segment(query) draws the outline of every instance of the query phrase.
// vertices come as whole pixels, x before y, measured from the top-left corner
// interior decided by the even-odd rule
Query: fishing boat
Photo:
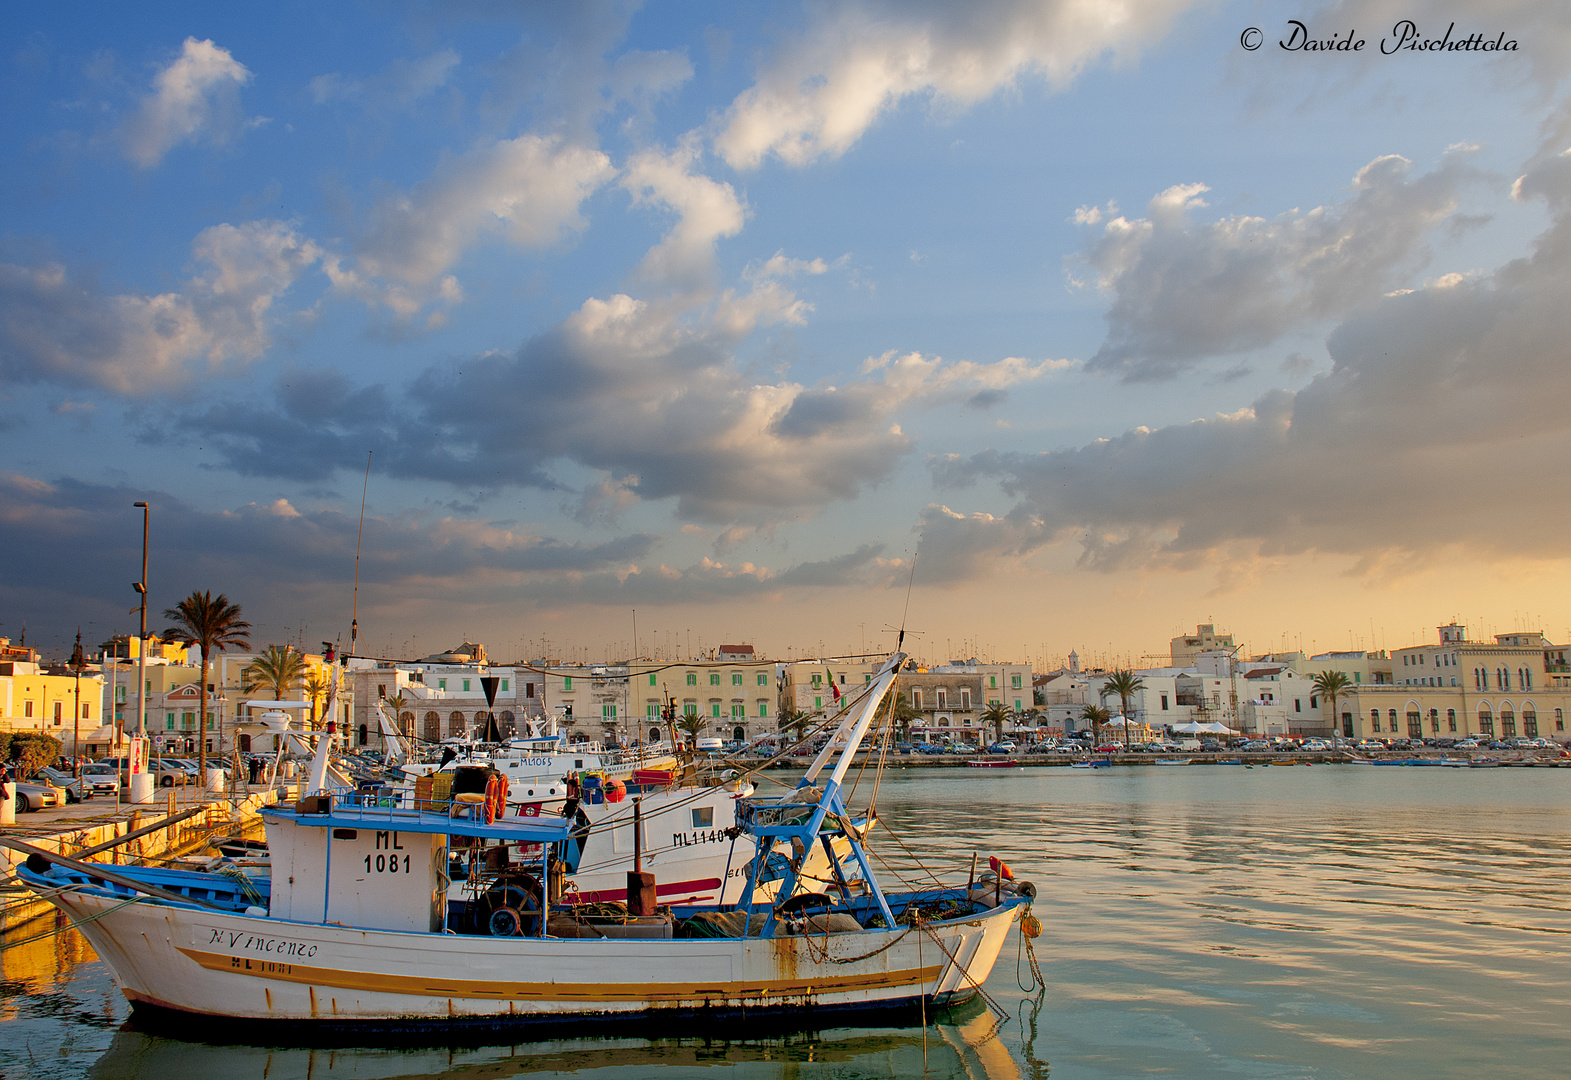
[[[324,791],[327,752],[319,751],[304,798],[291,807],[263,811],[273,869],[265,896],[251,879],[170,869],[82,863],[3,836],[0,843],[28,856],[18,875],[71,919],[106,963],[135,1011],[155,1018],[209,1018],[245,1041],[272,1038],[277,1027],[405,1032],[560,1027],[599,1021],[714,1022],[779,1018],[809,1026],[846,1016],[872,1017],[961,1001],[979,993],[1014,923],[1027,914],[1036,889],[1000,870],[992,880],[886,892],[871,868],[855,818],[845,805],[842,782],[906,658],[897,651],[858,692],[835,734],[791,792],[737,800],[738,853],[750,881],[762,881],[783,844],[788,851],[772,901],[749,889],[738,905],[658,905],[653,880],[635,859],[626,904],[593,917],[560,904],[573,819],[493,815],[486,796],[462,792],[436,808],[368,794]],[[486,886],[475,903],[455,913],[447,899],[454,850],[467,852],[468,873]],[[798,891],[805,854],[817,846],[832,854],[830,882],[823,890]],[[539,852],[532,862],[491,861],[497,847]]]
[[[1159,766],[1187,766],[1195,763],[1195,759],[1191,758],[1157,758],[1152,763]]]
[[[985,759],[981,760],[967,760],[966,766],[976,768],[1016,768],[1021,766],[1020,761],[1013,759]]]

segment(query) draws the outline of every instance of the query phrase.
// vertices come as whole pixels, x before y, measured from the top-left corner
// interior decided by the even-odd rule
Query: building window
[[[718,672],[711,672],[709,676],[709,684],[712,686],[716,686],[720,685],[720,677]]]
[[[989,689],[996,689],[997,685],[996,675],[989,675]]]
[[[761,718],[767,718],[769,714],[768,707],[768,703],[767,699],[758,699],[757,704],[757,715]]]
[[[762,686],[768,686],[768,676],[766,672],[760,672],[757,676],[757,685]]]
[[[738,672],[733,674],[732,679],[732,686],[739,686],[743,685],[743,678],[742,673]]]
[[[947,707],[947,691],[943,688],[936,689],[936,707],[941,709]]]
[[[603,722],[614,723],[617,716],[617,705],[609,703],[602,703],[602,718]]]
[[[1500,712],[1500,733],[1502,738],[1516,737],[1516,723],[1514,711],[1507,707],[1503,707]]]
[[[526,692],[525,694],[526,698],[533,698],[535,695],[535,684],[531,683],[526,683]]]
[[[504,678],[500,682],[500,690],[503,692],[509,692],[509,680]]]
[[[653,743],[657,743],[661,741],[661,733],[659,728],[655,727],[651,727],[649,730],[649,741]]]
[[[1022,688],[1022,676],[1018,674],[1011,675],[1011,689],[1018,690]]]
[[[1295,698],[1294,701],[1294,712],[1301,712],[1301,699]]]
[[[467,679],[462,679],[462,688],[463,692],[469,692],[471,688],[471,680]]]
[[[386,699],[386,684],[378,684],[378,695],[379,699]]]
[[[913,689],[912,694],[912,708],[919,710],[923,707],[922,691],[918,689]]]
[[[813,697],[814,709],[818,710],[822,709],[822,697],[818,696]]]
[[[961,711],[969,711],[971,708],[971,701],[969,689],[961,689]]]
[[[465,725],[463,713],[455,711],[450,714],[449,721],[449,737],[462,737],[465,733]]]
[[[1160,707],[1162,711],[1169,711],[1169,699],[1166,693],[1160,695]]]
[[[357,739],[358,737],[358,745],[365,746],[368,744],[368,725],[362,723],[358,728]]]
[[[690,717],[694,717],[698,715],[698,707],[696,701],[690,699],[684,701],[684,715]]]
[[[445,692],[446,686],[446,682],[445,678],[438,679],[438,689]]]
[[[1555,708],[1555,731],[1560,732],[1565,731],[1564,724],[1563,708]]]
[[[1478,720],[1480,733],[1486,735],[1494,735],[1494,723],[1491,711],[1487,708],[1480,708]]]
[[[572,681],[572,677],[565,675],[563,687],[564,691],[571,691],[573,688]]]
[[[733,702],[731,706],[731,716],[733,720],[740,720],[745,718],[745,707],[743,703],[739,702]]]
[[[56,724],[60,724],[62,720],[63,706],[63,702],[58,700],[54,704],[54,719]]]
[[[717,700],[712,699],[710,703],[711,709],[711,716],[717,718],[721,716],[721,703]]]
[[[1522,715],[1523,735],[1529,738],[1537,738],[1539,734],[1536,714],[1536,710],[1524,708]]]
[[[1371,709],[1370,715],[1372,732],[1377,733],[1381,731],[1380,714],[1378,709]]]
[[[652,720],[659,718],[659,702],[652,700],[646,702],[646,718]]]
[[[816,672],[812,674],[811,680],[812,686],[816,689],[822,685],[822,676]]]
[[[1456,713],[1455,709],[1447,709],[1447,731],[1453,733],[1457,731]]]
[[[693,672],[688,672],[686,675],[686,685],[691,686],[697,686],[697,675]]]

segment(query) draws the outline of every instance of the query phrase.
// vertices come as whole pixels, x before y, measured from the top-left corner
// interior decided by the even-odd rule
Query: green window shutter
[[[572,677],[564,677],[564,690],[572,690]]]
[[[500,690],[503,692],[509,692],[509,679],[502,679],[500,683]]]
[[[655,673],[650,673],[648,677],[648,685],[652,687],[657,686],[656,679],[657,677]]]

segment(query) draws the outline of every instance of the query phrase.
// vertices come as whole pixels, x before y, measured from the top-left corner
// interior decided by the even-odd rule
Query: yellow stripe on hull
[[[943,965],[872,974],[822,977],[810,980],[734,981],[711,983],[594,983],[494,982],[471,980],[435,980],[421,976],[351,971],[225,955],[178,947],[180,952],[205,969],[280,981],[355,991],[459,998],[532,1001],[647,1001],[652,1003],[714,999],[790,997],[928,984],[942,973]]]

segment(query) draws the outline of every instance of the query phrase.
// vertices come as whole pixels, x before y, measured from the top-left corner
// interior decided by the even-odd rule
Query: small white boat
[[[273,1039],[282,1028],[414,1031],[558,1026],[598,1020],[714,1023],[771,1016],[810,1026],[954,1002],[975,995],[1036,891],[1028,883],[1011,881],[886,894],[873,872],[841,790],[846,772],[906,657],[898,652],[860,692],[841,722],[838,757],[822,751],[794,791],[780,797],[739,799],[735,827],[749,846],[748,877],[759,882],[782,844],[790,852],[771,903],[752,890],[739,905],[653,905],[653,882],[629,875],[634,900],[623,912],[592,919],[560,905],[570,818],[488,817],[484,798],[457,796],[449,809],[406,807],[359,795],[312,794],[292,808],[264,810],[273,873],[268,894],[258,898],[256,882],[188,871],[78,863],[5,836],[0,843],[29,856],[19,875],[72,919],[108,966],[137,1013],[204,1021],[203,1031],[248,1042]],[[489,853],[499,842],[540,845],[537,862],[496,866],[470,858],[470,873],[485,885],[474,905],[455,913],[447,901],[454,849]],[[817,846],[833,854],[825,889],[799,892],[805,854]],[[328,754],[321,750],[310,787],[319,792]]]

